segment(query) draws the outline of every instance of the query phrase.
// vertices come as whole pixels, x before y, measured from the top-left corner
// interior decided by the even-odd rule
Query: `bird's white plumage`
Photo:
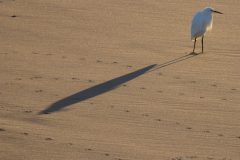
[[[206,32],[207,31],[211,29],[212,29],[212,24],[213,20],[212,11],[213,9],[209,7],[206,8],[200,11],[195,14],[192,20],[191,31],[191,39],[194,40],[196,38],[203,37]]]

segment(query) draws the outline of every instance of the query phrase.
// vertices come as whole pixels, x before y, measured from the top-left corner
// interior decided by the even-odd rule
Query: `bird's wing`
[[[203,14],[200,12],[199,12],[195,14],[192,20],[191,31],[191,39],[194,40],[196,38],[200,37],[205,33],[204,24]]]
[[[207,30],[211,30],[212,28],[213,19],[212,15],[208,15],[208,17],[207,15],[204,21],[204,26],[206,29]]]

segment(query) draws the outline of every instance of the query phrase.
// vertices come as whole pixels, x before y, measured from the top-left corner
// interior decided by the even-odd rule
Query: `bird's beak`
[[[212,11],[215,13],[222,14],[224,13],[214,10]]]

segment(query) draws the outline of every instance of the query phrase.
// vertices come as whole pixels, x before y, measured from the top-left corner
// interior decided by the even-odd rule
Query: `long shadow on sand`
[[[40,114],[47,114],[55,112],[60,110],[71,105],[94,97],[100,95],[104,93],[112,90],[118,87],[122,84],[134,79],[144,74],[167,66],[176,63],[193,57],[199,54],[188,54],[172,60],[162,64],[153,64],[135,71],[110,80],[97,85],[91,87],[81,91],[69,96],[57,101],[39,113]]]

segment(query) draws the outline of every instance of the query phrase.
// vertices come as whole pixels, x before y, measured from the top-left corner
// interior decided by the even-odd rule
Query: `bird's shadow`
[[[83,101],[94,97],[115,89],[121,85],[142,75],[156,70],[173,64],[176,63],[180,62],[198,55],[199,54],[192,53],[185,55],[169,61],[161,64],[153,64],[137,70],[135,71],[104,82],[91,87],[80,91],[64,98],[57,101],[52,104],[45,109],[39,112],[39,114],[47,114],[55,112],[67,107],[73,104],[78,103]]]

